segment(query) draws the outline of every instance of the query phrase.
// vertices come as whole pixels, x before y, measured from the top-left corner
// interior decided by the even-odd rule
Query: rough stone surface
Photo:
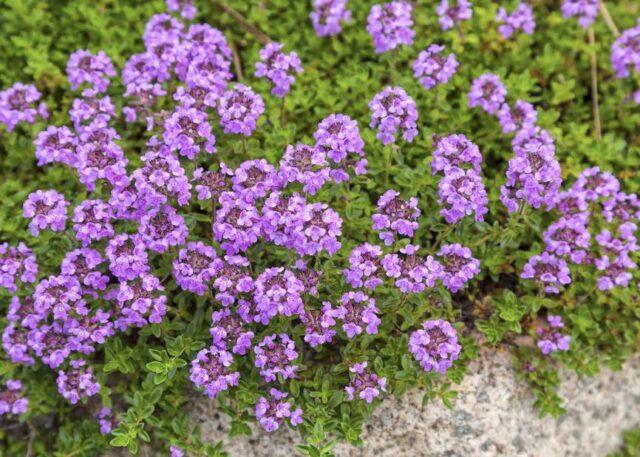
[[[408,392],[402,399],[388,398],[379,407],[371,421],[366,424],[363,436],[364,446],[357,448],[342,443],[335,448],[336,456],[375,457],[425,456],[444,457],[471,456],[475,457],[494,456],[542,457],[565,456],[603,456],[621,446],[621,430],[640,426],[640,358],[636,357],[625,364],[622,370],[613,373],[605,369],[593,378],[578,378],[575,374],[565,373],[560,394],[566,401],[567,413],[558,420],[548,418],[540,419],[538,413],[533,407],[533,395],[527,386],[515,380],[508,354],[504,352],[486,351],[471,366],[462,384],[455,388],[460,392],[451,411],[438,402],[421,407],[422,393],[417,390]],[[202,425],[203,438],[210,442],[224,441],[226,450],[234,457],[288,457],[297,455],[293,445],[300,442],[297,433],[288,428],[269,435],[258,430],[250,437],[229,439],[225,436],[230,424],[224,414],[216,412],[214,402],[199,401],[193,419]]]

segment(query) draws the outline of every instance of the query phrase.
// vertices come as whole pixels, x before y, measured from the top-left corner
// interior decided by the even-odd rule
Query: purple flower
[[[50,276],[46,279],[41,280],[37,285],[33,297],[35,310],[39,313],[53,313],[54,318],[59,319],[65,319],[70,312],[74,311],[82,314],[86,314],[86,304],[82,298],[82,291],[80,283],[75,277],[71,276],[59,275],[61,276]]]
[[[276,381],[277,375],[281,375],[284,380],[291,378],[295,378],[298,366],[292,363],[299,357],[294,343],[285,333],[280,334],[274,334],[266,336],[259,344],[254,347],[255,359],[255,366],[260,369],[260,374],[266,382],[271,382]]]
[[[455,5],[450,5],[448,0],[441,0],[440,4],[437,6],[436,11],[439,17],[439,22],[443,30],[448,30],[456,26],[462,21],[471,19],[473,13],[471,1],[465,0],[451,0],[455,1]]]
[[[13,131],[16,125],[25,122],[31,124],[35,123],[37,116],[47,120],[49,114],[44,102],[37,104],[41,97],[41,93],[32,85],[27,85],[17,82],[10,88],[0,92],[0,123],[5,124],[9,132]]]
[[[295,80],[295,74],[302,73],[302,68],[300,60],[297,54],[293,52],[286,54],[282,51],[283,45],[279,43],[270,42],[259,52],[260,61],[255,64],[255,76],[259,78],[267,78],[274,86],[271,91],[272,95],[282,98],[289,92],[291,86]]]
[[[87,50],[79,49],[70,55],[67,65],[66,71],[72,89],[75,90],[83,84],[86,83],[92,88],[99,92],[106,92],[110,84],[110,78],[117,76],[111,60],[104,51],[99,51],[98,54],[93,54]]]
[[[530,129],[534,128],[537,121],[537,113],[532,104],[522,100],[517,100],[514,107],[512,109],[506,102],[501,106],[497,114],[503,133],[508,134],[506,133],[516,132],[525,129]]]
[[[530,205],[535,208],[539,208],[544,204],[548,210],[553,207],[562,181],[560,166],[555,157],[555,146],[552,138],[547,131],[536,128],[520,130],[512,142],[515,154],[509,162],[506,184],[501,187],[501,200],[510,213],[517,210],[521,201]]]
[[[553,352],[560,351],[568,351],[570,348],[570,336],[561,334],[558,330],[563,328],[564,324],[561,317],[556,315],[548,315],[547,318],[548,326],[535,328],[539,339],[537,343],[538,347],[545,356]]]
[[[82,242],[83,246],[88,246],[94,241],[98,241],[105,238],[109,238],[114,235],[114,231],[111,222],[113,218],[111,207],[102,200],[86,200],[74,208],[73,220],[74,224],[73,229],[76,234],[76,238]]]
[[[616,221],[625,222],[636,220],[640,220],[640,201],[636,194],[628,194],[621,192],[616,192],[607,200],[603,201],[603,215],[608,222]]]
[[[88,126],[82,128],[79,133],[79,139],[77,149],[77,167],[81,182],[91,191],[95,190],[95,181],[105,179],[113,186],[122,185],[126,180],[126,167],[128,162],[121,147],[114,141],[120,139],[116,131],[98,122],[94,122]]]
[[[345,389],[350,402],[356,397],[363,400],[367,403],[372,403],[374,399],[379,396],[381,391],[386,393],[386,377],[379,378],[375,373],[366,370],[368,365],[366,361],[361,363],[356,363],[349,368],[350,376],[350,384]]]
[[[183,19],[188,20],[192,20],[196,17],[197,10],[194,4],[194,0],[166,0],[167,10],[173,13],[178,13]]]
[[[2,346],[9,359],[13,363],[18,364],[33,365],[35,361],[32,355],[33,350],[32,345],[33,341],[32,336],[32,332],[29,328],[21,326],[19,324],[12,322],[4,328],[2,336]]]
[[[339,316],[337,310],[333,308],[330,302],[324,301],[321,309],[306,309],[300,314],[300,318],[305,327],[305,332],[304,341],[308,343],[313,349],[320,345],[331,342],[336,333],[334,327],[336,324],[335,318]]]
[[[571,282],[570,273],[567,263],[561,258],[544,251],[541,255],[533,255],[525,265],[521,274],[521,278],[528,279],[534,279],[542,285],[547,293],[559,294],[559,288]]]
[[[255,415],[262,427],[268,432],[272,432],[276,430],[288,419],[291,425],[295,426],[302,422],[302,417],[303,411],[299,408],[292,410],[293,406],[289,401],[283,401],[288,395],[272,387],[269,392],[271,398],[261,397],[255,407]]]
[[[303,206],[298,214],[291,213],[296,219],[294,223],[285,233],[289,239],[284,245],[295,250],[300,256],[307,255],[315,255],[324,250],[332,257],[340,248],[341,244],[338,240],[341,235],[342,220],[338,214],[325,203],[311,203]]]
[[[371,112],[371,118],[370,127],[373,129],[377,128],[378,132],[376,136],[384,145],[395,142],[397,130],[401,130],[403,138],[408,142],[412,142],[418,133],[417,126],[418,115],[416,105],[413,99],[400,87],[386,87],[383,91],[377,94],[369,104]]]
[[[344,269],[343,274],[347,283],[354,288],[358,288],[362,287],[373,290],[384,282],[380,274],[382,250],[379,246],[365,243],[352,250],[349,259],[349,269]]]
[[[100,428],[100,433],[104,435],[110,434],[113,429],[119,425],[119,422],[115,416],[110,408],[106,407],[102,407],[95,416],[98,420]]]
[[[404,293],[419,293],[424,291],[426,287],[433,288],[435,285],[436,280],[440,279],[443,273],[443,266],[429,255],[427,258],[417,255],[420,246],[408,244],[397,253],[387,254],[381,262],[387,276],[395,280],[394,285]]]
[[[150,323],[160,323],[166,312],[166,304],[167,298],[164,294],[164,288],[158,278],[146,272],[142,272],[133,280],[121,282],[115,298],[116,298],[118,309],[118,316],[115,322],[116,327],[120,330],[123,331],[132,326],[141,327]]]
[[[288,145],[286,150],[280,161],[280,174],[283,185],[296,182],[303,185],[302,190],[314,196],[329,178],[329,170],[325,154],[322,149],[299,143],[295,146]]]
[[[249,314],[249,305],[243,304],[237,308],[237,313],[234,313],[228,309],[223,309],[212,313],[212,324],[210,329],[210,333],[212,337],[213,345],[221,349],[227,350],[230,345],[233,353],[240,355],[245,355],[252,345],[252,340],[254,336],[254,332],[246,328],[252,321],[251,317]]]
[[[438,319],[439,320],[428,320],[422,323],[422,328],[415,331],[410,335],[408,346],[409,350],[427,373],[434,371],[443,374],[452,366],[453,362],[458,359],[461,350],[456,331],[450,323],[446,321]]]
[[[225,133],[232,133],[250,136],[255,131],[258,119],[264,111],[264,103],[261,97],[253,91],[250,87],[240,84],[236,84],[234,88],[225,92],[220,99],[218,103],[218,113],[220,117],[220,121]]]
[[[163,13],[152,16],[147,23],[143,36],[143,40],[146,50],[156,58],[161,61],[165,62],[169,65],[173,65],[176,61],[181,42],[184,25],[182,22],[168,14]]]
[[[301,296],[304,291],[303,283],[299,280],[293,272],[282,268],[271,267],[262,272],[255,281],[255,288],[253,294],[256,309],[259,314],[256,319],[265,324],[275,316],[279,314],[289,316],[300,314],[303,309],[303,302]]]
[[[625,252],[612,261],[608,255],[595,260],[596,267],[601,274],[597,282],[598,290],[603,291],[608,291],[616,287],[627,287],[633,278],[631,270],[636,268],[637,264],[630,259]]]
[[[56,382],[60,394],[73,405],[82,399],[90,397],[98,393],[100,389],[100,384],[95,381],[92,368],[87,366],[86,361],[79,359],[70,362],[70,367],[66,372],[62,370],[58,371],[58,376]]]
[[[233,355],[225,350],[219,348],[215,346],[211,346],[198,352],[196,358],[191,362],[190,379],[197,387],[203,388],[207,396],[214,399],[218,393],[228,389],[233,386],[237,386],[240,376],[239,371],[231,371],[230,367],[233,362]]]
[[[481,170],[482,155],[477,145],[467,139],[465,135],[459,134],[454,134],[442,137],[434,136],[434,144],[435,148],[431,165],[434,175],[438,172],[446,172],[452,168],[465,168],[469,166],[479,174]]]
[[[93,291],[102,291],[106,289],[109,282],[109,277],[101,272],[96,268],[105,261],[100,252],[94,249],[80,248],[69,252],[65,255],[61,263],[61,274],[67,276],[74,276],[82,286],[89,288],[84,292]]]
[[[579,264],[583,263],[587,259],[590,246],[590,235],[586,225],[586,221],[580,218],[564,217],[551,224],[543,236],[546,246],[546,250],[557,255],[566,257],[574,263]]]
[[[315,149],[323,151],[328,159],[330,169],[329,174],[332,180],[339,182],[347,181],[349,178],[346,168],[353,167],[357,175],[366,173],[367,162],[364,151],[364,142],[361,137],[357,122],[346,115],[340,114],[332,114],[320,122],[314,136],[316,141]]]
[[[60,127],[50,126],[45,130],[40,132],[34,142],[36,147],[35,154],[38,161],[38,167],[50,163],[61,163],[70,166],[75,166],[76,161],[75,150],[77,142],[77,138],[69,128],[65,126]]]
[[[171,445],[170,448],[170,457],[184,457],[185,454],[183,449],[177,446],[173,445]],[[167,1],[172,1],[170,0],[169,0]]]
[[[564,216],[580,217],[582,219],[587,222],[589,218],[589,204],[586,199],[584,192],[579,192],[573,189],[569,189],[571,190],[559,192],[557,195],[554,206],[556,210]]]
[[[66,227],[67,211],[68,204],[63,195],[54,190],[46,190],[48,191],[37,190],[29,195],[23,205],[23,216],[31,220],[29,224],[30,233],[34,236],[38,236],[41,230],[48,228],[54,231],[64,231]]]
[[[221,167],[223,171],[232,175],[232,187],[235,194],[234,198],[240,198],[248,203],[253,203],[257,200],[267,195],[274,190],[278,190],[281,186],[280,177],[274,166],[270,164],[264,159],[257,159],[243,162],[238,168],[232,171],[225,167]]]
[[[494,21],[500,24],[498,30],[504,39],[508,39],[518,30],[522,30],[522,32],[528,35],[532,35],[534,33],[536,25],[535,18],[531,6],[526,3],[522,2],[518,6],[513,12],[509,14],[504,7],[500,7]]]
[[[82,93],[82,97],[74,99],[72,107],[69,113],[75,128],[78,130],[82,128],[83,124],[88,124],[94,122],[105,125],[113,118],[116,117],[115,107],[109,96],[98,98],[100,93],[92,89],[85,89]]]
[[[230,189],[230,180],[227,174],[226,174],[221,171],[206,170],[202,168],[196,168],[193,173],[192,178],[192,182],[194,182],[197,199],[202,201],[209,200],[216,202],[223,191]]]
[[[250,274],[250,262],[245,257],[234,255],[225,255],[222,263],[218,263],[219,270],[214,277],[214,287],[217,291],[215,298],[223,304],[223,306],[228,306],[234,303],[238,297],[242,294],[251,292],[254,287],[254,282]]]
[[[381,232],[380,237],[388,246],[392,245],[396,234],[409,237],[413,237],[414,231],[418,229],[418,225],[417,220],[420,215],[420,211],[417,206],[419,201],[414,196],[407,201],[400,198],[399,192],[389,189],[378,199],[377,206],[377,212],[372,215],[373,229]]]
[[[346,335],[350,339],[366,330],[366,334],[377,334],[379,326],[381,322],[377,314],[379,311],[375,304],[375,300],[360,291],[352,292],[343,293],[340,306],[335,311],[334,317],[342,321],[342,328]]]
[[[211,130],[207,114],[194,108],[182,108],[178,107],[164,122],[164,132],[163,137],[165,144],[173,150],[177,150],[180,155],[189,159],[193,160],[202,149],[211,154],[216,152],[215,144],[216,140]]]
[[[11,414],[18,415],[27,412],[29,402],[28,397],[24,396],[22,382],[18,380],[8,379],[5,384],[6,388],[0,390],[0,416]]]
[[[122,281],[135,279],[139,274],[149,271],[148,259],[145,244],[140,235],[119,234],[110,240],[105,250],[105,253],[110,263],[109,269],[114,276]]]
[[[232,75],[229,70],[232,58],[232,52],[223,33],[207,24],[192,24],[186,33],[181,35],[180,46],[178,50],[175,70],[180,80],[188,82],[190,88],[200,88],[212,94],[221,94]],[[193,61],[195,65],[191,65]]]
[[[179,251],[177,257],[173,262],[173,275],[177,285],[184,290],[194,293],[201,296],[205,294],[209,288],[209,283],[215,276],[218,269],[218,258],[214,248],[201,242],[189,242],[187,246]]]
[[[459,64],[454,53],[450,53],[446,57],[443,53],[445,47],[441,45],[432,44],[425,50],[421,51],[417,58],[413,63],[413,70],[414,76],[427,91],[439,84],[447,83],[456,72]]]
[[[480,273],[480,262],[472,256],[472,250],[457,243],[442,246],[437,254],[440,258],[440,262],[443,268],[441,276],[443,285],[451,292],[454,293],[462,289],[469,280]]]
[[[188,204],[191,198],[191,185],[178,159],[170,152],[168,147],[162,145],[156,150],[150,150],[143,155],[144,166],[135,170],[132,175],[138,195],[149,206],[157,206],[169,203],[170,198],[174,198],[180,206]]]
[[[640,72],[640,19],[636,26],[624,31],[621,36],[615,40],[611,48],[611,60],[613,68],[618,78],[624,78],[629,77],[632,71]]]
[[[598,200],[604,197],[612,197],[619,193],[620,187],[619,181],[609,172],[603,172],[596,166],[584,170],[576,180],[571,189],[576,193],[580,194],[582,198],[588,202]]]
[[[314,29],[319,37],[334,36],[338,34],[342,31],[342,23],[348,23],[351,19],[351,11],[347,9],[347,0],[314,0],[314,9],[309,16],[312,22]]]
[[[413,5],[407,1],[401,0],[399,1],[394,1],[381,5],[377,4],[372,6],[367,21],[367,30],[373,39],[376,53],[381,53],[398,48],[403,45],[412,46],[415,34],[412,28],[413,24],[412,14],[413,12]]]
[[[227,192],[223,192],[219,199],[221,206],[215,213],[215,222],[213,225],[213,232],[215,240],[219,242],[221,248],[229,254],[235,254],[246,251],[249,247],[256,243],[261,232],[260,219],[257,209],[252,205],[237,197],[237,193]]]
[[[591,25],[597,16],[599,4],[599,0],[563,0],[561,8],[564,17],[568,18],[576,16],[579,18],[578,21],[581,26],[586,29]]]
[[[448,223],[454,223],[469,215],[473,214],[476,221],[484,221],[484,215],[488,212],[487,206],[488,202],[487,194],[482,179],[476,171],[472,169],[464,170],[457,168],[450,168],[439,182],[439,204],[443,206],[440,213]]]
[[[505,97],[507,92],[506,88],[497,75],[490,73],[485,73],[474,80],[472,86],[468,95],[470,107],[479,107],[489,114],[493,114],[498,111],[505,101]]]
[[[141,236],[143,242],[148,249],[161,253],[166,252],[170,247],[177,246],[184,244],[188,234],[188,230],[183,217],[177,213],[175,209],[168,205],[152,208],[141,218],[138,232]]]
[[[21,242],[16,246],[11,246],[6,242],[0,244],[0,287],[4,287],[10,292],[16,292],[18,280],[23,283],[31,283],[35,282],[38,271],[38,266],[35,255],[32,252],[25,244]]]

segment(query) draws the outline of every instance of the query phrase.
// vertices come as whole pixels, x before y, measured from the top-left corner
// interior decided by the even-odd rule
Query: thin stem
[[[219,6],[222,10],[230,16],[244,29],[251,34],[255,36],[258,40],[264,44],[267,44],[272,41],[267,35],[251,23],[240,13],[225,3],[219,0],[212,0],[212,3]]]
[[[285,124],[285,97],[283,97],[282,100],[280,110],[280,127],[283,128],[284,128]]]
[[[233,58],[234,68],[236,73],[237,81],[242,82],[244,78],[243,76],[242,67],[238,51],[236,46],[234,42],[230,40],[230,47],[232,52]]]
[[[609,29],[615,37],[620,37],[620,32],[609,12],[604,1],[602,0],[599,3],[599,9],[602,16],[605,22]]]
[[[391,66],[391,72],[390,79],[391,85],[395,86],[396,82],[397,64],[397,49],[393,49],[392,51]]]
[[[248,152],[247,141],[246,137],[243,136],[241,140],[243,152],[243,157],[245,161],[249,159]]]
[[[588,34],[589,44],[591,48],[590,53],[591,79],[591,90],[593,109],[595,136],[596,140],[600,141],[602,137],[601,124],[599,108],[598,87],[597,64],[597,59],[595,47],[595,35],[593,27],[589,27]]]

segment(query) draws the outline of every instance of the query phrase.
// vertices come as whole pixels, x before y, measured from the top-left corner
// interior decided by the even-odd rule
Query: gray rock
[[[620,446],[622,430],[640,426],[640,356],[628,361],[621,371],[614,372],[604,369],[593,378],[580,378],[572,373],[564,373],[560,393],[568,412],[559,420],[539,417],[539,413],[533,406],[533,395],[526,385],[515,380],[508,352],[482,351],[478,361],[472,363],[462,384],[455,387],[459,394],[451,411],[437,401],[422,407],[422,391],[411,390],[400,399],[390,398],[384,400],[363,431],[363,446],[355,447],[342,443],[335,448],[338,457],[398,457],[402,456],[467,457],[511,456],[516,457],[603,456]],[[301,441],[296,431],[283,429],[271,434],[262,433],[256,426],[252,437],[228,438],[229,420],[215,410],[215,403],[201,398],[195,403],[194,421],[201,424],[204,439],[211,442],[224,441],[226,450],[234,457],[289,457],[297,454],[293,446]]]

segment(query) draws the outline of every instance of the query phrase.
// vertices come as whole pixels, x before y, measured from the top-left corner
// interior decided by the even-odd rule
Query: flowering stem
[[[244,78],[243,77],[242,67],[238,51],[236,46],[234,42],[230,40],[230,46],[232,53],[233,58],[234,68],[236,72],[236,77],[239,82],[242,82]]]
[[[593,110],[595,135],[596,140],[600,141],[602,137],[600,116],[599,109],[598,89],[597,64],[595,45],[595,34],[592,26],[588,31],[588,37],[590,48],[591,84],[591,90]]]
[[[599,9],[602,16],[606,24],[615,37],[620,37],[620,32],[612,18],[606,6],[605,2],[601,0],[599,3]]]
[[[391,58],[391,72],[390,79],[391,85],[395,86],[396,82],[397,64],[397,49],[393,49],[392,51]]]
[[[283,96],[280,109],[280,127],[283,128],[284,128],[285,124],[285,99]]]
[[[243,153],[243,157],[245,161],[249,159],[248,152],[247,141],[246,137],[243,136],[241,141],[242,145]]]
[[[234,9],[225,3],[218,0],[212,0],[212,3],[219,6],[222,10],[234,19],[243,29],[256,37],[261,43],[266,44],[272,41],[267,35],[255,26],[248,21],[244,16]]]

